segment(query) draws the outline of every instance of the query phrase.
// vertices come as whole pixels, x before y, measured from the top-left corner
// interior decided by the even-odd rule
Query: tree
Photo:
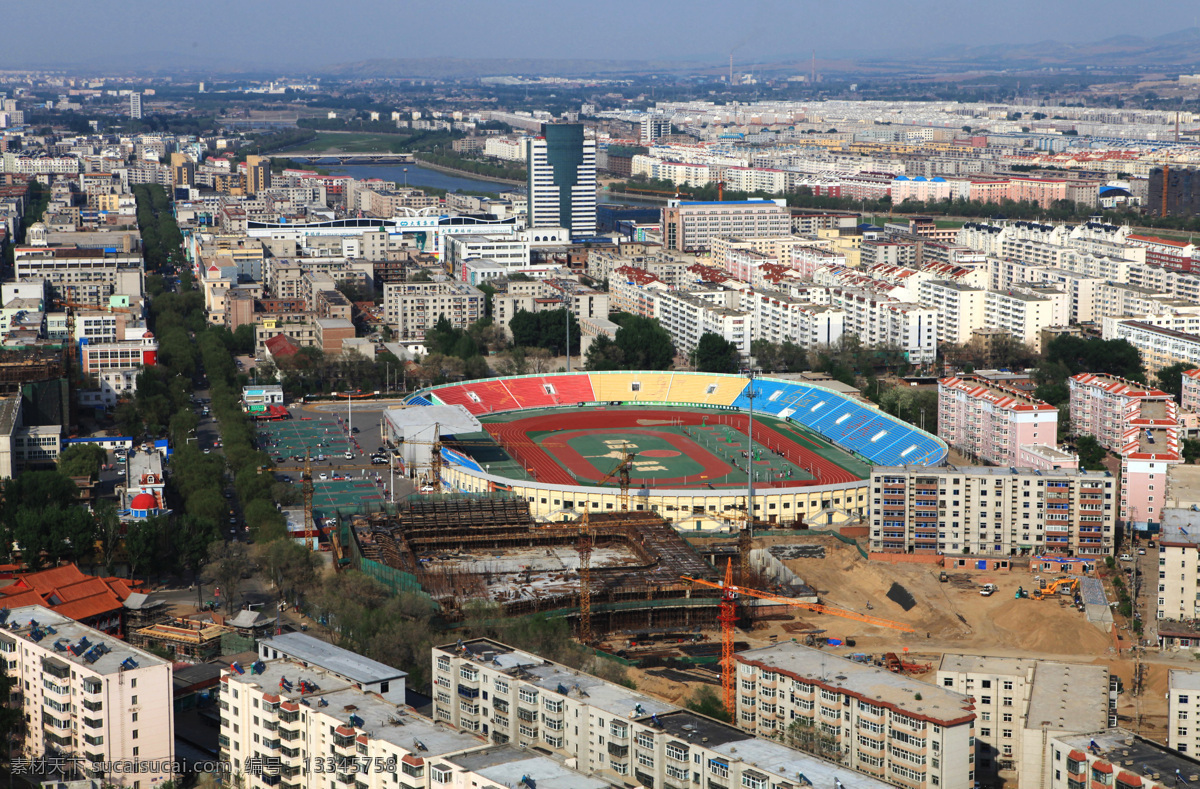
[[[208,560],[211,545],[220,539],[219,529],[213,521],[190,514],[179,519],[175,528],[170,531],[168,538],[171,550],[179,566],[191,574],[197,588],[197,605],[202,603],[202,585],[200,576]]]
[[[219,588],[224,599],[226,612],[232,615],[236,603],[237,595],[244,575],[248,574],[251,568],[249,553],[244,543],[234,541],[228,542],[218,540],[211,543],[208,553],[209,561],[205,569]]]
[[[146,570],[157,557],[161,540],[166,530],[166,516],[154,516],[142,521],[132,521],[126,526],[125,547],[126,557],[130,567],[130,576],[136,576],[140,570]]]
[[[59,454],[58,467],[59,472],[69,477],[88,477],[95,480],[107,459],[107,452],[95,443],[71,444]]]
[[[625,369],[640,370],[665,370],[670,368],[674,361],[675,349],[669,333],[653,318],[630,315],[615,333],[615,341],[622,353]]]
[[[1180,362],[1160,369],[1156,376],[1156,380],[1158,388],[1172,395],[1178,404],[1182,399],[1182,381],[1183,373],[1190,369],[1194,369],[1194,365]]]
[[[112,575],[114,571],[115,559],[121,544],[122,536],[122,525],[115,505],[112,501],[102,500],[95,506],[95,514],[97,541],[100,546],[100,559],[104,566],[106,575]]]
[[[623,369],[624,354],[612,338],[605,334],[600,334],[591,341],[586,355],[585,368],[590,371],[610,371]]]
[[[710,685],[701,685],[691,693],[686,703],[687,708],[700,714],[725,722],[731,722],[731,716],[718,695]]]
[[[780,735],[780,740],[787,746],[810,753],[831,761],[840,762],[842,757],[841,747],[836,737],[828,734],[818,727],[814,718],[801,716],[793,721]]]
[[[697,371],[713,373],[736,373],[739,367],[740,355],[738,348],[734,343],[713,332],[706,332],[700,336],[696,347],[692,353],[692,361]]]
[[[1105,470],[1103,462],[1106,456],[1106,450],[1102,447],[1094,436],[1088,435],[1080,435],[1075,442],[1075,448],[1079,458],[1080,465],[1086,470]]]
[[[260,550],[261,564],[278,590],[283,600],[299,603],[300,599],[315,588],[318,578],[317,573],[319,565],[317,555],[306,547],[292,540],[278,539],[266,544]]]

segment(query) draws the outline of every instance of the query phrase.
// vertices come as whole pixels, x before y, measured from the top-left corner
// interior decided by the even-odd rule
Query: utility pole
[[[566,338],[566,372],[571,373],[570,333],[570,327],[569,323],[570,315],[570,309],[568,305],[568,301],[564,299],[565,326]]]

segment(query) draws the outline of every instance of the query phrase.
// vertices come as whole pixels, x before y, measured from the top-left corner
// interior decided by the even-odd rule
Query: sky
[[[1200,5],[1193,0],[1150,0],[1132,6],[1123,0],[728,0],[508,0],[206,0],[197,4],[171,0],[57,0],[53,3],[13,2],[0,18],[0,68],[74,65],[95,67],[244,66],[314,69],[333,64],[406,57],[603,59],[726,61],[732,50],[736,61],[808,59],[815,48],[819,58],[846,55],[920,53],[949,44],[1031,43],[1048,39],[1070,42],[1091,42],[1118,35],[1156,36],[1199,25]]]

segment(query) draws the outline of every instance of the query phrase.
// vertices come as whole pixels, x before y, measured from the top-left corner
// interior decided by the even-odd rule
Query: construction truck
[[[939,582],[943,583],[947,583],[949,581],[949,577],[947,572],[941,571],[939,575]]]
[[[981,587],[980,592],[980,596],[990,596],[997,591],[997,586],[993,583],[986,583]]]
[[[1069,595],[1074,596],[1078,590],[1079,582],[1077,578],[1067,578],[1063,577],[1055,580],[1032,592],[1033,599],[1041,600],[1056,594]]]

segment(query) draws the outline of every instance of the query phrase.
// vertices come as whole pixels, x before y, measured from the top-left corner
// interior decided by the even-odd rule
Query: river
[[[360,180],[369,179],[379,179],[396,182],[398,186],[427,187],[456,191],[476,192],[497,195],[502,191],[510,191],[521,188],[514,186],[472,177],[442,172],[416,164],[396,164],[392,165],[353,165],[326,167],[331,174],[350,176]],[[663,203],[601,191],[597,200],[602,204],[659,208]]]

